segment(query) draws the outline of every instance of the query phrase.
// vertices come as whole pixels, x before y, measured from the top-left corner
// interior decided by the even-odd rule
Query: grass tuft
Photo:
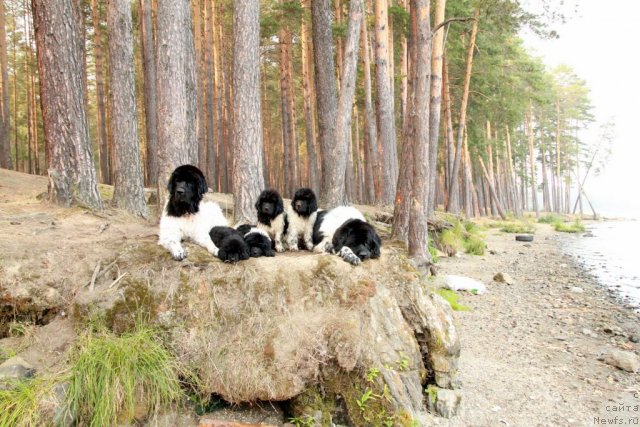
[[[0,388],[0,426],[6,426],[27,427],[43,425],[47,425],[39,406],[42,401],[48,398],[52,395],[55,379],[52,377],[36,377],[38,378],[28,379],[11,383],[7,389]]]
[[[508,223],[501,225],[503,226],[499,229],[503,232],[510,233],[518,233],[516,234],[522,233],[531,234],[535,232],[535,228],[533,224],[526,222],[511,222],[513,223]]]
[[[556,214],[551,213],[540,217],[538,220],[538,223],[550,224],[554,224],[563,220],[562,217]]]
[[[573,224],[569,224],[562,222],[556,222],[554,225],[554,229],[559,232],[574,233],[578,233],[587,231],[585,227],[578,218]]]
[[[68,397],[68,405],[80,425],[107,426],[130,422],[137,417],[147,415],[177,400],[183,396],[178,377],[179,370],[175,359],[161,344],[157,331],[149,327],[139,326],[136,331],[119,336],[106,332],[89,333],[82,338],[76,350],[76,360],[72,367]]]
[[[464,248],[466,253],[474,255],[484,255],[486,247],[486,243],[479,236],[475,235],[470,235],[464,242]]]
[[[454,291],[448,289],[440,288],[435,291],[439,295],[449,303],[451,307],[454,311],[470,311],[470,307],[463,305],[458,302],[460,295]]]

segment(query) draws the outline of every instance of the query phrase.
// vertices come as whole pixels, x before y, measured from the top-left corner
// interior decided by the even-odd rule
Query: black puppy
[[[289,223],[286,240],[290,250],[296,250],[301,239],[306,250],[313,250],[313,243],[312,238],[314,225],[318,211],[318,207],[317,198],[313,190],[306,188],[299,188],[296,192],[287,212]]]
[[[249,224],[244,224],[237,227],[237,229],[244,237],[245,242],[248,244],[251,257],[260,257],[262,256],[271,257],[275,256],[272,246],[272,242],[267,233],[263,230]]]
[[[283,244],[283,237],[286,233],[289,225],[286,212],[284,212],[284,207],[283,200],[279,193],[273,189],[267,189],[262,192],[256,202],[255,206],[257,210],[258,218],[258,222],[257,227],[265,231],[272,240],[277,252],[282,252],[286,249]]]
[[[250,258],[250,250],[241,233],[232,227],[220,226],[212,228],[209,233],[212,241],[219,249],[218,254],[218,258],[225,262],[236,262]]]

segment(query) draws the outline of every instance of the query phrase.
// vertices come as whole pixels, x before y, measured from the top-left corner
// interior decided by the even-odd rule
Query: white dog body
[[[195,243],[203,247],[214,256],[218,256],[218,249],[211,239],[209,233],[212,228],[216,226],[228,226],[228,223],[217,203],[208,201],[201,201],[198,207],[198,211],[194,214],[188,214],[178,217],[167,215],[167,207],[166,204],[160,221],[159,244],[169,250],[174,259],[184,259],[187,255],[186,251],[180,243],[185,238],[189,238]]]
[[[266,232],[269,237],[275,242],[275,248],[277,252],[283,252],[285,248],[282,242],[283,233],[285,226],[285,217],[286,213],[283,212],[274,218],[269,225],[258,222],[257,224],[257,228]]]
[[[287,212],[289,223],[289,227],[287,231],[287,243],[291,251],[292,250],[297,250],[299,239],[302,239],[307,250],[312,250],[313,246],[312,235],[313,237],[313,229],[316,219],[318,211],[315,211],[306,218],[300,215],[289,205],[287,208]],[[292,249],[293,246],[296,249]]]

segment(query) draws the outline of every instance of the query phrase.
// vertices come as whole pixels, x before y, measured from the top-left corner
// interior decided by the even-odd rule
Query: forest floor
[[[443,426],[521,426],[592,425],[607,422],[632,425],[640,424],[640,373],[625,372],[601,361],[601,354],[614,349],[640,354],[640,314],[622,306],[559,249],[563,239],[548,225],[537,223],[534,242],[528,243],[515,242],[514,235],[490,229],[484,232],[488,250],[485,256],[463,255],[439,260],[439,275],[451,274],[467,276],[487,284],[487,293],[480,295],[464,294],[459,301],[471,310],[456,312],[462,348],[459,369],[463,397],[460,414],[452,419],[429,417],[426,423]],[[154,243],[157,239],[157,225],[131,217],[109,208],[99,215],[80,208],[63,209],[39,200],[46,191],[46,179],[0,169],[0,292],[10,290],[13,300],[29,296],[34,303],[47,305],[47,310],[37,314],[42,324],[26,336],[0,338],[0,362],[4,361],[3,353],[19,355],[41,371],[54,371],[64,366],[68,349],[77,336],[68,311],[78,299],[87,297],[92,276],[98,264],[143,242]],[[492,278],[499,271],[513,277],[514,284],[496,283]],[[115,270],[99,280],[107,281],[103,288],[108,289],[122,273]],[[232,203],[226,195],[214,195],[224,208]],[[190,417],[180,425],[197,425],[196,418]],[[0,337],[7,333],[6,325],[0,325]],[[6,302],[0,299],[0,316]],[[268,418],[273,424],[277,416]]]

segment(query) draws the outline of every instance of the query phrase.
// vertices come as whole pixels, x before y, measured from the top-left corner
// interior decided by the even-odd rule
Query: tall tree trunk
[[[2,88],[0,104],[1,103],[0,113],[1,117],[0,128],[0,167],[10,169],[13,167],[11,158],[10,117],[10,108],[8,71],[7,54],[7,47],[6,26],[4,0],[0,4],[0,75]]]
[[[460,156],[462,155],[462,146],[466,124],[467,110],[471,77],[472,72],[473,56],[478,25],[479,9],[476,8],[474,12],[474,19],[467,52],[466,69],[464,80],[464,84],[460,110],[458,134],[457,135],[456,149],[452,169],[451,183],[450,190],[448,211],[454,213],[459,213],[458,177],[459,173]]]
[[[364,85],[365,95],[364,99],[365,111],[365,129],[366,151],[368,160],[367,171],[369,178],[370,187],[368,187],[370,203],[380,200],[381,196],[380,173],[381,173],[377,145],[377,133],[376,122],[373,110],[372,93],[372,87],[370,55],[370,45],[366,18],[366,14],[363,14],[361,41],[364,75]]]
[[[244,222],[255,223],[256,215],[254,204],[264,186],[262,171],[263,167],[260,99],[260,26],[259,15],[260,5],[259,0],[233,0],[233,7],[233,121],[241,126],[234,126],[232,174],[234,201],[234,216],[236,223]]]
[[[507,153],[508,159],[509,173],[512,187],[514,202],[514,208],[516,216],[522,216],[522,209],[521,200],[519,195],[517,181],[517,177],[515,171],[512,150],[511,145],[510,130],[508,126],[505,126],[505,130],[507,146]]]
[[[542,168],[541,173],[542,173],[543,207],[543,211],[547,212],[551,211],[550,205],[549,192],[549,186],[547,172],[546,149],[544,146],[541,146],[540,152],[541,156],[541,164]]]
[[[214,51],[215,47],[214,40],[214,0],[205,1],[204,13],[205,39],[204,45],[205,67],[204,75],[205,83],[205,98],[206,114],[205,119],[206,137],[205,141],[206,147],[206,171],[205,175],[208,177],[209,185],[216,191],[218,190],[217,179],[217,164],[216,141],[214,137],[214,130],[219,126],[216,111],[214,105],[214,79],[215,75],[214,64]]]
[[[144,184],[140,158],[139,147],[137,114],[135,94],[135,83],[131,5],[130,0],[109,0],[107,7],[108,46],[109,52],[109,76],[111,83],[110,98],[112,115],[111,130],[114,140],[114,158],[115,162],[114,179],[114,194],[113,199],[117,207],[125,210],[134,215],[147,218],[149,214],[144,195]]]
[[[331,153],[323,153],[323,157],[328,156],[327,160],[332,164],[333,169],[323,168],[323,178],[326,184],[324,193],[326,205],[332,207],[346,203],[345,173],[347,165],[352,166],[347,158],[351,141],[351,127],[356,78],[360,29],[363,16],[363,0],[351,0],[348,22],[348,30],[345,43],[344,60],[342,70],[340,94],[338,102],[335,146]]]
[[[530,106],[529,111],[526,122],[527,126],[527,136],[529,155],[529,161],[531,176],[531,183],[532,205],[537,217],[539,217],[539,210],[537,198],[537,183],[535,162],[534,141],[533,118],[533,109],[531,105]]]
[[[340,204],[343,200],[343,186],[338,189],[332,187],[340,184],[333,179],[341,180],[337,175],[344,177],[344,168],[338,168],[334,162],[335,156],[337,109],[337,92],[334,58],[334,50],[332,29],[333,25],[329,0],[312,0],[311,5],[315,71],[315,79],[318,125],[318,139],[320,148],[322,165],[322,176],[320,196],[320,204],[329,208]],[[332,172],[336,177],[332,177]]]
[[[98,0],[91,0],[92,18],[94,32],[93,37],[96,89],[97,134],[98,138],[101,182],[111,184],[112,180],[110,165],[110,155],[107,138],[107,126],[105,104],[104,69],[103,48],[103,40],[101,24],[101,17]]]
[[[84,42],[82,29],[83,17],[79,2],[64,0],[53,2],[42,0],[32,0],[37,49],[38,67],[41,80],[41,100],[45,138],[48,142],[50,165],[49,199],[68,207],[73,201],[93,209],[102,209],[102,203],[98,190],[95,170],[90,146],[88,124],[85,108],[86,102],[83,79]]]
[[[444,43],[445,27],[443,26],[434,34],[432,43],[431,72],[430,112],[429,114],[430,120],[429,133],[430,137],[429,148],[429,167],[430,165],[428,214],[432,215],[435,209],[436,201],[437,161],[438,154],[441,106]],[[446,0],[437,0],[435,4],[434,19],[434,26],[438,25],[444,21]]]
[[[156,75],[155,52],[151,0],[140,0],[139,5],[140,27],[141,41],[143,60],[144,82],[144,90],[146,130],[146,181],[148,185],[156,185],[158,174],[158,140],[157,117],[157,100]]]
[[[561,166],[561,120],[560,101],[558,97],[556,100],[556,181],[557,185],[556,192],[557,196],[555,202],[555,210],[557,213],[561,213],[561,208],[562,202],[561,197],[562,189]]]
[[[316,144],[316,126],[315,103],[315,96],[312,84],[312,58],[310,30],[305,19],[303,19],[301,30],[301,54],[303,85],[304,111],[306,137],[307,155],[308,186],[318,193],[320,187],[320,174],[318,166],[318,162]],[[310,0],[306,0],[302,3],[306,9],[310,8]]]
[[[291,89],[291,80],[289,79],[288,66],[289,55],[288,54],[288,46],[291,42],[291,32],[286,28],[279,30],[279,45],[280,79],[280,90],[282,130],[282,140],[284,156],[284,163],[285,185],[284,189],[285,197],[292,197],[295,185],[295,169],[293,145],[293,128],[291,111],[289,102]]]
[[[375,28],[376,54],[376,74],[378,117],[379,129],[378,133],[379,143],[382,149],[382,196],[381,201],[386,204],[393,203],[396,190],[396,182],[398,174],[398,166],[393,103],[391,84],[391,77],[389,71],[389,53],[388,46],[389,38],[388,15],[388,7],[387,0],[374,0]]]
[[[415,131],[412,143],[413,151],[413,170],[409,227],[408,238],[408,251],[418,267],[428,267],[432,261],[428,248],[428,230],[427,215],[428,211],[429,161],[429,127],[430,77],[431,49],[430,4],[429,0],[412,0],[411,13],[417,15],[417,30],[414,41],[416,50],[414,94],[412,118],[415,122]]]
[[[400,110],[402,127],[404,128],[406,119],[407,105],[408,63],[408,54],[407,37],[403,34],[401,38],[400,46]],[[406,10],[409,8],[406,0],[398,0],[398,5]]]
[[[507,218],[498,198],[493,184],[491,181],[490,175],[488,174],[487,169],[481,156],[477,156],[479,161],[486,181],[489,189],[490,196],[493,201],[497,211],[501,218],[501,219],[506,220]]]
[[[196,129],[198,149],[198,160],[197,165],[205,174],[209,182],[211,178],[207,173],[207,152],[205,126],[206,126],[205,113],[205,88],[203,76],[203,56],[202,41],[203,37],[202,32],[201,5],[200,0],[191,0],[193,23],[192,21],[193,29],[194,53],[195,88],[196,104]]]
[[[195,60],[190,1],[158,0],[157,15],[157,68],[158,116],[163,118],[158,123],[158,175],[159,215],[167,199],[167,185],[170,175],[176,167],[186,164],[196,165],[198,160],[196,127]]]
[[[447,187],[448,191],[446,195],[445,209],[450,212],[450,207],[451,202],[450,197],[453,178],[453,166],[455,154],[455,149],[454,134],[452,122],[452,113],[449,81],[448,74],[448,64],[446,59],[446,55],[444,55],[443,66],[443,92],[445,116],[446,137],[445,144],[447,148],[447,156],[445,160],[447,165]]]

